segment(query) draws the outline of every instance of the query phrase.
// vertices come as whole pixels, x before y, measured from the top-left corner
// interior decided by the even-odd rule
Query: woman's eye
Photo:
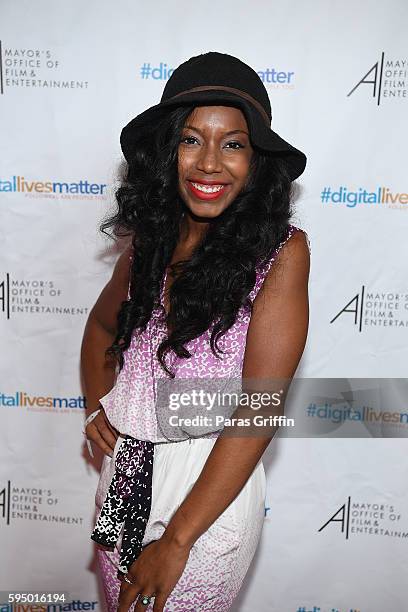
[[[191,141],[196,141],[196,138],[192,136],[184,136],[183,138],[182,136],[181,142],[183,143],[186,142],[186,143],[187,144],[194,144]],[[185,141],[189,141],[191,142],[187,142]]]
[[[234,149],[244,148],[244,145],[243,145],[237,141],[229,141],[226,146],[231,145],[237,145],[232,147]]]

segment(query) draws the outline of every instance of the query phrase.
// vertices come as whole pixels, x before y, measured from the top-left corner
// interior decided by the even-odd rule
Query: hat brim
[[[237,107],[243,111],[248,124],[251,143],[262,150],[276,154],[286,166],[291,182],[299,177],[303,172],[306,166],[307,159],[305,154],[286,141],[268,126],[261,115],[250,102],[230,92],[213,90],[205,91],[192,92],[181,95],[174,99],[165,100],[149,108],[134,118],[123,128],[120,138],[121,147],[126,160],[129,162],[133,156],[133,152],[138,138],[138,132],[144,127],[157,124],[160,119],[169,109],[192,104],[205,105],[224,104]]]

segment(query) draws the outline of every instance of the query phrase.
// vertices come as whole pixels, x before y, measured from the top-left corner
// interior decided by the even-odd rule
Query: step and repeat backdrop
[[[273,110],[272,128],[308,155],[308,166],[296,186],[296,213],[292,222],[306,230],[311,242],[310,319],[309,339],[296,376],[311,378],[404,379],[408,372],[408,275],[407,271],[408,183],[406,158],[408,94],[407,4],[402,1],[345,3],[337,0],[281,3],[263,0],[251,4],[237,0],[203,6],[182,0],[174,3],[94,0],[68,2],[4,0],[0,3],[0,200],[1,229],[0,306],[2,350],[0,392],[0,609],[8,610],[5,590],[66,592],[66,603],[49,607],[53,610],[106,610],[90,537],[100,457],[90,459],[82,433],[85,401],[79,371],[80,345],[88,313],[110,276],[120,250],[98,231],[98,224],[113,207],[121,167],[120,130],[134,116],[159,100],[165,84],[175,67],[193,55],[214,50],[238,56],[257,70],[269,93]],[[388,435],[374,435],[368,426],[359,438],[335,437],[274,438],[264,457],[268,482],[263,538],[233,611],[292,612],[402,612],[406,611],[408,510],[406,426]]]

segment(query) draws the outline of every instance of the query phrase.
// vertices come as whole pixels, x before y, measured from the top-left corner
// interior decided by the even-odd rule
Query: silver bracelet
[[[84,428],[83,433],[85,433],[85,430],[88,424],[94,420],[94,419],[99,413],[102,409],[103,408],[98,408],[89,415],[88,416],[85,420],[84,423]]]
[[[83,431],[82,433],[86,436],[86,429],[87,425],[93,421],[97,415],[101,412],[102,408],[100,408],[94,411],[85,419],[83,427]],[[88,451],[91,457],[94,458],[94,456],[90,440],[86,437],[86,443],[88,448]]]

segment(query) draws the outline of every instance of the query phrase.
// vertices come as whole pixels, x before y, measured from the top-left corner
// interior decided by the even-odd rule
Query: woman
[[[265,474],[261,457],[277,429],[272,427],[254,436],[224,435],[228,427],[178,428],[175,436],[165,435],[166,415],[160,421],[156,408],[159,381],[189,379],[291,380],[305,347],[308,324],[309,244],[305,233],[288,222],[291,216],[291,182],[303,172],[307,157],[270,130],[271,110],[267,90],[254,70],[231,55],[211,52],[191,58],[176,69],[166,85],[161,102],[132,120],[121,133],[121,146],[127,162],[127,175],[117,192],[118,212],[101,226],[103,230],[113,226],[115,235],[132,235],[132,244],[119,258],[110,281],[103,290],[88,319],[82,344],[82,363],[89,416],[86,421],[85,435],[106,453],[96,496],[98,518],[91,538],[100,545],[97,552],[109,610],[189,611],[208,610],[228,611],[241,586],[256,549],[264,520]],[[116,359],[120,369],[115,381]]]

